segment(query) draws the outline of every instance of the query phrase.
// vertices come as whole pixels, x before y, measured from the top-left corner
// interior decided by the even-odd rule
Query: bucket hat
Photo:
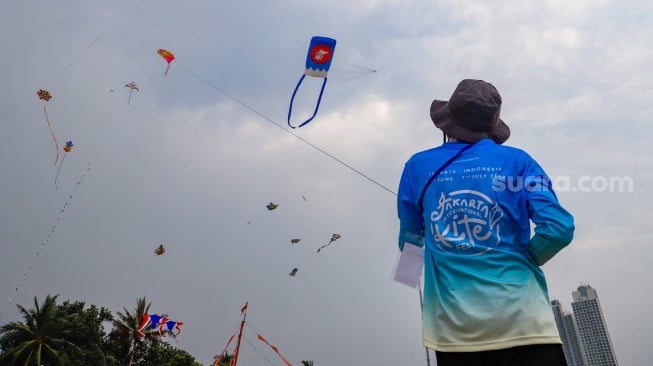
[[[465,79],[459,83],[448,101],[434,100],[431,105],[430,116],[436,127],[440,129],[448,136],[467,142],[473,143],[485,138],[490,138],[500,145],[510,137],[510,129],[500,117],[502,99],[496,88],[491,84],[482,80]]]

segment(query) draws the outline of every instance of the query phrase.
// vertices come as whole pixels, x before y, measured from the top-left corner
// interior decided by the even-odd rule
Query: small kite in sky
[[[291,272],[288,274],[293,277],[294,277],[298,271],[298,268],[293,268]]]
[[[47,124],[52,137],[55,143],[56,151],[56,158],[54,164],[55,165],[56,165],[58,160],[59,154],[59,146],[55,135],[52,129],[50,121],[47,114],[47,109],[45,104],[43,108],[44,112],[46,121]],[[52,97],[52,96],[49,91],[42,89],[40,89],[36,92],[39,98],[39,99],[43,100],[47,103]]]
[[[321,249],[325,248],[325,247],[330,245],[332,243],[341,238],[341,235],[336,233],[334,233],[328,243],[324,245],[317,249],[318,254],[319,253]]]
[[[131,96],[133,91],[136,90],[136,91],[140,91],[135,82],[133,82],[133,81],[129,83],[124,86],[130,89],[129,93],[128,104],[130,103]]]
[[[291,243],[294,244],[299,243],[301,239],[299,238],[293,238],[292,240],[291,238]]]
[[[327,81],[327,76],[333,57],[334,51],[336,44],[336,40],[328,37],[314,36],[310,42],[306,60],[306,65],[304,73],[299,80],[292,94],[288,112],[288,127],[297,128],[291,124],[292,107],[295,96],[306,75],[318,78],[323,78],[322,84],[316,105],[312,116],[296,127],[301,127],[307,124],[316,116]]]
[[[72,141],[67,141],[63,149],[65,153],[63,156],[56,174],[54,182],[55,184],[55,188],[57,188],[57,180],[62,166],[66,156],[68,152],[72,151],[73,144]]]
[[[275,203],[271,202],[265,207],[270,211],[271,211],[275,209],[280,205],[276,204],[273,204]]]
[[[154,253],[158,256],[160,256],[164,254],[166,250],[165,249],[163,245],[161,244],[155,249]]]
[[[166,60],[167,64],[166,71],[165,69],[164,75],[167,75],[168,72],[172,61],[176,59],[172,52],[169,51],[165,49],[159,49],[157,52],[162,58]]]

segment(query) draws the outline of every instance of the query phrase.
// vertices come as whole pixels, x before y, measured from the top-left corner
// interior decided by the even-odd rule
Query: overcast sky
[[[297,1],[61,1],[7,0],[0,2],[0,101],[2,141],[0,152],[0,323],[19,319],[15,304],[29,305],[49,294],[108,307],[112,311],[134,308],[138,297],[147,296],[153,313],[164,313],[185,324],[176,344],[207,365],[239,328],[241,306],[250,302],[240,360],[243,365],[282,365],[281,360],[255,336],[261,334],[295,365],[310,359],[317,365],[425,365],[418,291],[390,280],[397,253],[396,189],[404,162],[415,152],[441,144],[442,137],[427,114],[432,99],[448,99],[460,79],[475,78],[492,82],[503,96],[502,116],[513,132],[506,144],[527,150],[557,182],[559,199],[576,217],[575,241],[544,267],[551,295],[571,311],[571,293],[582,283],[596,288],[618,359],[621,365],[646,366],[653,360],[650,338],[653,281],[650,218],[653,152],[650,141],[653,106],[653,4],[643,1],[519,1],[335,0],[327,2]],[[317,34],[338,40],[318,116],[301,130],[285,127],[291,93],[303,71],[309,40]],[[294,101],[293,118],[306,119],[313,111],[321,80],[307,77]],[[167,75],[158,48],[170,49],[176,56]],[[46,88],[54,98],[44,103],[35,93]],[[44,105],[60,150],[59,156],[45,118]],[[335,232],[342,238],[317,253]],[[133,80],[140,89],[131,94],[124,85]],[[161,257],[152,253],[160,243],[168,250]],[[60,149],[69,140],[75,145],[69,154]],[[280,205],[272,212],[265,208],[270,201]]]

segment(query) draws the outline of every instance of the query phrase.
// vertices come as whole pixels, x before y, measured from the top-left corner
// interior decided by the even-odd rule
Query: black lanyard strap
[[[423,214],[424,209],[423,208],[423,200],[427,189],[436,177],[448,166],[456,159],[465,151],[472,147],[475,144],[468,144],[462,148],[454,155],[450,158],[436,171],[434,173],[429,179],[426,183],[422,191],[419,200],[420,210]]]

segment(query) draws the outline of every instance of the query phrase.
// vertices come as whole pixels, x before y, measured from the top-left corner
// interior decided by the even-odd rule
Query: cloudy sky
[[[559,200],[576,216],[577,230],[574,242],[544,267],[551,295],[571,310],[571,293],[581,284],[590,284],[598,293],[620,365],[647,366],[653,358],[650,339],[653,280],[650,274],[653,236],[649,224],[653,179],[650,117],[653,112],[653,5],[643,1],[429,1],[423,0],[297,1],[63,1],[5,0],[0,3],[0,105],[3,142],[0,148],[0,323],[18,319],[15,303],[26,305],[49,294],[119,310],[134,307],[138,297],[147,296],[153,311],[185,323],[177,344],[207,365],[238,329],[242,305],[250,302],[240,363],[282,365],[280,359],[255,336],[260,333],[294,364],[313,359],[316,365],[424,365],[418,292],[390,280],[397,255],[395,193],[404,163],[413,153],[440,144],[442,138],[428,117],[431,99],[447,99],[460,79],[475,78],[492,82],[504,96],[502,115],[513,131],[507,145],[523,148],[538,160],[557,183]],[[291,93],[303,71],[308,44],[313,35],[332,37],[338,42],[318,116],[304,128],[292,130],[285,125]],[[298,121],[311,115],[322,80],[307,77],[294,101],[293,116]],[[45,118],[44,105],[59,147],[72,140],[73,151],[59,154]],[[155,52],[163,47],[177,56],[165,77],[165,61]],[[37,89],[48,89],[53,97],[48,103],[36,97]],[[317,254],[334,232],[342,237]],[[130,95],[124,85],[133,80],[140,89]],[[168,250],[162,257],[152,252],[160,243]],[[270,201],[280,205],[274,212],[265,208]]]

